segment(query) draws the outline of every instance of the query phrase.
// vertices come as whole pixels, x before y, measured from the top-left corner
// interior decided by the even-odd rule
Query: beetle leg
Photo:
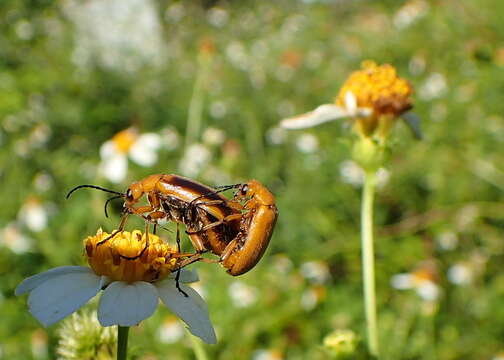
[[[99,246],[103,244],[109,240],[115,237],[115,235],[116,235],[123,230],[128,216],[130,214],[126,213],[125,213],[121,219],[117,230],[115,231],[109,236],[103,240],[99,241],[96,245],[97,246]]]
[[[157,231],[157,223],[154,223],[153,230],[153,234],[155,235]]]
[[[200,230],[192,232],[191,231],[187,231],[185,232],[189,235],[200,233],[203,232],[227,222],[241,219],[243,215],[241,214],[233,214],[227,216],[222,219],[212,223],[206,225],[201,228]]]
[[[177,270],[177,273],[175,279],[176,287],[180,293],[181,293],[186,297],[188,297],[188,294],[184,291],[181,289],[179,281],[180,277],[181,269],[180,266]],[[176,240],[178,253],[180,253],[180,236],[179,225],[177,222],[176,229]]]
[[[233,240],[228,244],[227,245],[223,251],[220,257],[220,261],[222,262],[226,260],[232,253],[235,249],[237,245],[237,240],[236,238]]]
[[[141,206],[137,208],[131,208],[130,211],[135,214],[140,215],[144,213],[150,212],[155,210],[156,209],[152,206]]]

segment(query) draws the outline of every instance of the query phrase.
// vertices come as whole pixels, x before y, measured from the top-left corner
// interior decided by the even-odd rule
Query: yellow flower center
[[[343,85],[335,101],[337,105],[345,106],[345,100],[347,92],[351,92],[356,98],[358,107],[371,108],[375,116],[386,115],[391,115],[395,117],[408,110],[412,107],[410,97],[414,91],[408,81],[397,76],[396,69],[392,66],[388,64],[379,66],[372,61],[366,61],[362,63],[362,70],[356,71],[352,73]]]
[[[112,137],[112,141],[119,152],[127,153],[138,137],[138,131],[135,127],[131,127],[126,129],[119,132]]]
[[[87,237],[84,241],[84,244],[89,265],[97,275],[103,275],[108,277],[112,280],[129,282],[140,281],[154,282],[163,279],[178,267],[179,257],[177,252],[161,240],[158,236],[151,234],[148,235],[149,241],[148,247],[144,250],[146,242],[146,236],[136,229],[132,232],[123,231],[118,233],[112,238],[102,243],[100,243],[111,235],[99,229],[96,235]]]

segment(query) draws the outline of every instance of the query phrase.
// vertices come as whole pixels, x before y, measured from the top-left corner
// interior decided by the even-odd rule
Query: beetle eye
[[[247,184],[243,185],[241,189],[241,193],[242,195],[246,195],[249,189]]]
[[[133,201],[133,196],[131,191],[129,188],[126,193],[126,196],[127,200],[131,201],[132,199]]]

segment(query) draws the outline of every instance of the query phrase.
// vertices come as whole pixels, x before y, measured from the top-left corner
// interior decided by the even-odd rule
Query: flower
[[[100,156],[102,160],[100,166],[100,172],[110,181],[114,183],[119,183],[126,177],[128,164],[127,163],[128,156],[136,163],[142,166],[146,167],[154,165],[157,160],[157,152],[161,145],[161,138],[158,134],[152,133],[145,133],[140,135],[138,131],[135,127],[130,127],[117,133],[109,140],[102,144],[100,151]]]
[[[234,306],[236,307],[243,308],[248,307],[252,305],[256,302],[258,297],[258,293],[257,289],[244,283],[240,281],[234,281],[229,287],[228,291]]]
[[[420,264],[417,269],[409,273],[403,273],[394,275],[391,279],[391,286],[396,289],[403,290],[414,289],[422,299],[428,302],[434,302],[440,297],[441,290],[437,282],[437,271],[434,263],[427,261]]]
[[[356,350],[358,343],[358,338],[356,334],[351,330],[347,329],[338,329],[331,332],[323,338],[323,343],[324,347],[333,353],[337,357],[345,355],[349,355],[353,354]]]
[[[325,104],[318,107],[313,111],[308,113],[282,120],[281,126],[287,129],[300,129],[310,127],[341,118],[349,117],[355,119],[354,126],[357,133],[363,137],[377,137],[383,140],[387,135],[396,118],[400,116],[404,119],[417,136],[419,136],[419,119],[411,113],[406,112],[412,108],[411,96],[414,91],[408,81],[397,76],[396,69],[388,64],[379,66],[370,60],[362,63],[362,69],[351,74],[340,90],[333,104]]]
[[[90,311],[80,311],[73,314],[64,320],[58,330],[58,337],[59,339],[56,351],[60,359],[70,360],[87,359],[105,360],[112,359],[115,353],[117,340],[117,332],[110,327],[102,327],[98,321],[96,310]]]
[[[33,197],[29,197],[19,211],[18,216],[20,222],[24,223],[28,229],[34,232],[38,232],[43,230],[46,228],[48,220],[48,216],[46,208],[37,198]]]
[[[181,257],[157,236],[149,233],[149,242],[146,248],[146,235],[137,230],[130,233],[125,231],[117,233],[113,238],[104,242],[110,235],[100,229],[95,236],[89,236],[84,241],[87,259],[90,267],[74,266],[66,266],[54,268],[26,279],[15,290],[16,295],[29,293],[28,304],[31,314],[45,326],[49,326],[79,309],[100,291],[104,290],[99,302],[98,319],[102,326],[132,326],[152,315],[158,303],[158,298],[179,317],[186,323],[190,332],[208,343],[216,343],[215,333],[210,321],[206,304],[196,291],[187,286],[180,284],[180,288],[188,297],[178,290],[172,272],[177,269]],[[180,276],[180,283],[189,283],[199,280],[194,272],[182,270]]]

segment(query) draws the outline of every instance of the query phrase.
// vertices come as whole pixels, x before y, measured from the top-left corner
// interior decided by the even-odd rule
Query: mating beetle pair
[[[159,220],[163,219],[184,224],[192,244],[196,251],[180,263],[180,268],[197,261],[219,262],[225,267],[230,275],[236,276],[246,273],[258,263],[268,246],[278,215],[274,197],[269,190],[256,180],[251,180],[246,183],[218,187],[214,189],[193,180],[181,176],[169,174],[156,174],[147,177],[140,181],[132,183],[124,194],[93,185],[79,185],[68,193],[67,198],[77,189],[88,187],[117,194],[105,202],[105,213],[108,202],[114,199],[124,198],[123,214],[117,231],[101,243],[106,242],[124,229],[127,217],[131,214],[140,215],[145,221],[147,235],[151,222],[156,227]],[[232,189],[238,190],[232,199],[227,199],[221,192]],[[214,261],[201,257],[204,252],[210,252],[220,257]],[[148,246],[148,234],[144,249],[134,257],[122,257],[128,259],[135,259],[141,256]],[[149,205],[134,207],[146,195]],[[177,243],[180,249],[178,230],[177,225]]]

